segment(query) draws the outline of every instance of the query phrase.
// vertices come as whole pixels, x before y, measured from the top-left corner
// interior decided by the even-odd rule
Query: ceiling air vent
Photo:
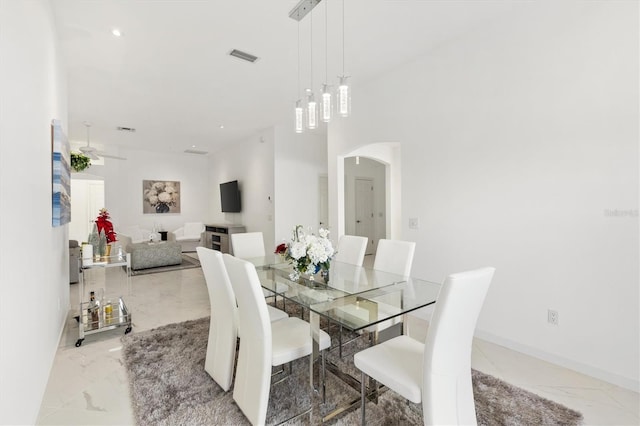
[[[259,59],[258,58],[258,57],[242,51],[235,49],[234,49],[228,54],[230,55],[238,58],[252,63]]]
[[[209,153],[206,151],[197,150],[193,149],[187,149],[183,152],[190,154],[203,155],[205,155]]]
[[[131,127],[124,127],[118,126],[117,129],[119,131],[132,132],[132,133],[136,131],[136,129]]]

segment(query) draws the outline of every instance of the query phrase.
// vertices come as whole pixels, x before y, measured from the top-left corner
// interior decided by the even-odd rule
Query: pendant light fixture
[[[332,103],[331,86],[327,84],[328,78],[328,0],[325,0],[325,83],[323,84],[321,113],[321,120],[326,123],[330,123],[332,116]]]
[[[307,105],[306,109],[307,117],[306,124],[308,129],[312,130],[317,128],[318,124],[318,108],[313,92],[313,11],[311,11],[310,22],[310,88],[307,89]]]
[[[297,47],[298,51],[297,88],[298,99],[295,105],[295,133],[303,133],[303,119],[304,121],[303,113],[302,102],[300,98],[300,27],[299,21],[298,19],[297,38],[298,36]]]
[[[340,116],[347,117],[351,114],[351,89],[347,81],[348,77],[345,73],[345,13],[344,0],[342,0],[342,76],[339,76],[339,84],[336,95],[337,111]]]
[[[342,0],[342,74],[339,78],[339,84],[333,94],[334,86],[328,85],[328,7],[327,0],[299,0],[298,4],[289,12],[289,17],[298,21],[298,98],[295,109],[295,133],[302,133],[305,127],[309,129],[317,128],[320,120],[328,124],[336,113],[343,117],[348,117],[351,112],[351,89],[347,81],[349,77],[345,75],[345,7],[344,0]],[[319,102],[316,101],[313,90],[313,10],[321,1],[325,1],[325,81],[322,86],[322,96]],[[311,14],[310,23],[310,56],[311,60],[310,75],[310,86],[305,90],[306,100],[302,101],[300,90],[300,32],[299,23],[307,14]]]

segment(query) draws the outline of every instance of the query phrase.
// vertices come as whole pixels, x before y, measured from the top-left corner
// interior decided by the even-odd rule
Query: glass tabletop
[[[409,277],[378,271],[368,268],[332,261],[327,281],[320,273],[312,277],[302,276],[296,281],[290,279],[291,267],[288,263],[277,263],[265,264],[256,259],[252,263],[261,269],[259,276],[263,288],[273,291],[279,295],[338,323],[351,330],[358,330],[428,305],[435,302],[440,288],[440,284]]]
[[[302,275],[300,279],[308,282],[307,284],[316,287],[322,284],[326,285],[334,289],[343,291],[348,294],[354,294],[389,285],[398,282],[404,281],[409,278],[401,275],[374,270],[370,268],[334,261],[332,261],[329,270],[328,278],[319,273],[315,274],[312,280],[310,276]],[[281,262],[269,265],[269,268],[273,270],[277,276],[287,279],[292,271],[292,267],[287,263]]]
[[[311,311],[338,323],[352,330],[359,330],[407,313],[425,306],[435,303],[441,287],[440,283],[430,282],[414,278],[407,278],[407,280],[367,291],[317,303],[308,307]]]
[[[254,265],[258,269],[267,269],[275,267],[281,265],[288,265],[284,259],[280,255],[272,254],[265,254],[267,255],[256,257],[243,259],[248,261]]]

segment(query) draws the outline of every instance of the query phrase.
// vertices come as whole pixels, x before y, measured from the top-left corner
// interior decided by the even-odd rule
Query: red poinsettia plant
[[[104,231],[106,237],[107,243],[109,243],[117,241],[116,237],[116,233],[114,231],[112,222],[109,220],[110,218],[109,214],[106,208],[100,209],[98,217],[96,221],[97,228],[99,233]]]

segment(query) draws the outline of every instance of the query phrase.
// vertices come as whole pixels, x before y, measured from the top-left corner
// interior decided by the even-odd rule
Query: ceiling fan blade
[[[94,150],[89,150],[91,151],[83,151],[84,154],[88,157],[93,160],[99,160],[99,157],[92,151]]]

